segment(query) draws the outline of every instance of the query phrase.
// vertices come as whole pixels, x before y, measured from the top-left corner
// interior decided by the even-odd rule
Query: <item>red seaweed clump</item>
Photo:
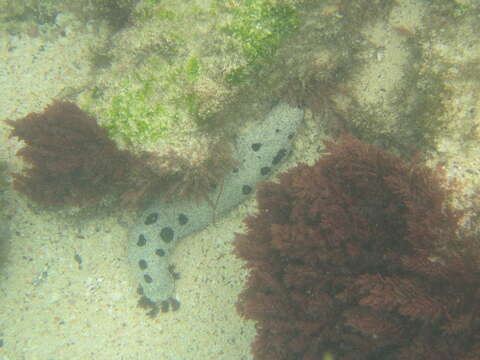
[[[239,297],[238,310],[245,318],[257,321],[257,335],[252,347],[255,360],[307,360],[320,359],[351,360],[480,360],[480,253],[478,239],[460,235],[459,224],[462,213],[453,209],[449,202],[453,189],[449,188],[439,170],[431,170],[417,160],[406,161],[351,137],[344,137],[337,143],[327,142],[328,155],[324,156],[313,166],[301,165],[279,176],[280,183],[267,182],[260,185],[257,194],[259,213],[246,219],[247,234],[238,234],[235,241],[235,254],[246,261],[250,274],[245,288]]]
[[[5,120],[13,129],[11,137],[15,136],[24,141],[25,145],[18,153],[31,167],[22,173],[14,174],[14,188],[38,203],[49,206],[54,205],[85,205],[94,203],[101,199],[117,185],[125,181],[127,170],[132,161],[132,157],[128,152],[119,150],[113,140],[109,138],[106,130],[100,127],[95,119],[84,112],[71,102],[63,101],[57,101],[50,105],[41,113],[32,113],[21,119],[15,121],[11,120]]]

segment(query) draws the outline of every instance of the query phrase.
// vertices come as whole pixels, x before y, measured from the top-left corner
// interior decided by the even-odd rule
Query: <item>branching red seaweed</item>
[[[133,158],[128,152],[119,150],[114,142],[108,136],[106,130],[100,127],[95,119],[84,112],[73,103],[65,101],[57,101],[50,105],[41,113],[32,113],[21,119],[15,121],[5,120],[13,129],[11,136],[15,136],[24,141],[25,145],[18,153],[31,167],[22,173],[14,174],[14,188],[39,203],[45,205],[82,205],[91,204],[101,199],[117,185],[126,181],[127,171],[133,162]]]
[[[480,359],[480,252],[478,239],[459,235],[459,223],[462,213],[453,209],[449,202],[451,191],[441,175],[416,161],[405,161],[351,137],[344,137],[337,143],[327,142],[328,153],[313,166],[301,165],[279,176],[281,182],[260,184],[257,194],[259,212],[246,219],[247,232],[236,236],[235,251],[250,272],[246,287],[239,297],[238,310],[245,318],[256,320],[258,332],[252,348],[255,359],[302,360],[322,359],[328,353],[341,360],[412,360],[467,360]]]

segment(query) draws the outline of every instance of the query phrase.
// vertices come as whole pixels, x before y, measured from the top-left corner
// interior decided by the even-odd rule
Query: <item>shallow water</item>
[[[479,184],[480,88],[478,66],[480,62],[479,21],[480,6],[474,1],[427,2],[412,0],[375,8],[370,1],[284,1],[295,16],[278,19],[264,19],[244,4],[222,7],[215,1],[111,2],[111,8],[78,8],[74,2],[27,2],[26,8],[7,0],[0,2],[5,11],[0,15],[0,118],[17,120],[32,112],[40,112],[55,99],[69,99],[98,118],[99,123],[109,128],[120,146],[136,151],[157,151],[162,154],[172,150],[194,161],[205,159],[205,144],[219,138],[229,143],[243,127],[255,126],[277,101],[288,101],[305,109],[304,125],[295,138],[293,153],[281,166],[281,172],[300,162],[312,163],[322,154],[322,141],[346,130],[398,154],[407,154],[412,147],[419,149],[431,167],[441,163],[451,178],[463,181],[465,194],[471,193]],[[10,128],[4,121],[0,122],[0,159],[6,166],[0,191],[2,219],[0,251],[0,359],[253,359],[249,347],[255,336],[255,323],[241,319],[234,305],[248,275],[232,252],[233,235],[244,230],[242,220],[256,210],[253,197],[205,229],[181,241],[173,255],[180,278],[175,288],[182,307],[151,319],[137,305],[136,281],[127,260],[127,233],[139,214],[109,199],[84,209],[73,208],[45,209],[12,189],[12,175],[26,166],[16,153],[24,145],[15,138],[9,138]],[[129,120],[150,119],[145,131],[129,132],[121,112],[127,108]],[[277,36],[265,37],[271,20],[282,24]],[[459,194],[456,205],[467,206],[466,199]],[[135,138],[132,145],[125,138]]]

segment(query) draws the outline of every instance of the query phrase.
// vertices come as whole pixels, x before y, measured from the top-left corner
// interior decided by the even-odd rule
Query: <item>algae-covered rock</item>
[[[260,72],[271,64],[271,59],[282,45],[297,30],[300,14],[297,1],[276,1],[252,0],[244,2],[202,1],[179,2],[175,1],[152,1],[139,3],[131,18],[132,26],[115,35],[114,41],[110,40],[93,49],[97,60],[108,59],[108,65],[98,68],[98,77],[93,90],[81,97],[82,104],[103,119],[102,123],[117,142],[132,149],[155,150],[163,143],[181,143],[198,130],[222,126],[230,120],[224,109],[233,103],[238,103],[243,89],[255,81]]]

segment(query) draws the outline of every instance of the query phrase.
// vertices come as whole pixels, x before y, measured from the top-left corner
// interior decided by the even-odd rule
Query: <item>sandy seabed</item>
[[[137,215],[120,210],[107,213],[100,208],[88,212],[43,211],[10,188],[4,194],[7,206],[5,211],[10,223],[10,235],[1,243],[2,261],[0,269],[0,360],[123,359],[163,360],[202,359],[251,360],[250,345],[255,335],[254,323],[240,318],[234,305],[247,275],[241,268],[242,262],[232,255],[232,241],[235,233],[243,230],[242,220],[256,208],[253,198],[215,224],[181,241],[175,251],[174,261],[181,278],[177,283],[177,296],[181,303],[180,309],[150,319],[137,305],[136,282],[130,272],[126,254],[128,226]],[[0,40],[0,119],[18,119],[33,111],[40,111],[54,99],[62,96],[66,89],[82,88],[88,82],[90,67],[87,56],[89,44],[95,41],[94,32],[69,32],[53,41],[25,35]],[[478,183],[479,155],[476,149],[468,159],[461,158],[462,154],[456,152],[457,147],[446,139],[442,148],[443,154],[449,156],[449,172],[454,176]],[[296,141],[294,154],[281,168],[287,168],[300,160],[310,162],[318,156],[318,144],[321,137],[317,126],[303,130]],[[17,140],[8,138],[10,128],[0,121],[0,160],[7,163],[9,172],[17,172],[23,167],[22,160],[14,155],[21,145]],[[390,72],[385,65],[384,78],[369,76],[369,88],[375,88],[375,81],[381,83]],[[401,63],[402,54],[391,51],[388,64]]]

